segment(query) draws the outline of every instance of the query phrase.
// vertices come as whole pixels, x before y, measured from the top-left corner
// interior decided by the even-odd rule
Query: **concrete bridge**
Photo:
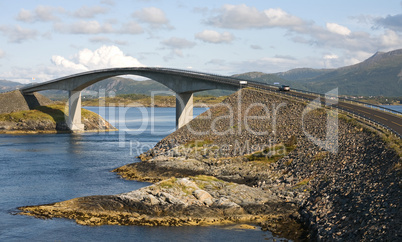
[[[24,87],[20,89],[23,95],[31,95],[35,92],[47,90],[64,90],[69,92],[69,116],[67,122],[69,128],[73,131],[77,131],[84,130],[84,126],[81,122],[81,91],[87,87],[95,83],[111,77],[122,75],[136,75],[146,77],[158,82],[166,86],[176,93],[176,125],[179,129],[193,119],[193,93],[206,90],[218,89],[233,90],[239,89],[241,84],[241,80],[229,77],[190,71],[176,69],[143,67],[131,67],[129,68],[118,68],[104,69],[80,73],[37,84]]]

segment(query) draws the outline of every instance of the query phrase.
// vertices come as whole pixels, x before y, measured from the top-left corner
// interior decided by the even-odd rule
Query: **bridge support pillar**
[[[75,131],[84,131],[84,124],[81,123],[81,91],[69,91],[69,114],[67,123],[70,130]]]
[[[177,129],[181,128],[193,119],[193,93],[176,93],[176,125]]]

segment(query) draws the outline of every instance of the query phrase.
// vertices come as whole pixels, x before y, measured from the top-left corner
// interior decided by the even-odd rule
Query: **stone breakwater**
[[[215,106],[180,129],[163,139],[152,149],[140,156],[143,161],[124,166],[113,170],[125,178],[153,182],[174,190],[163,190],[163,196],[159,187],[154,193],[150,187],[146,192],[154,197],[144,197],[142,189],[123,195],[81,198],[52,205],[44,210],[43,206],[21,208],[37,216],[41,215],[70,217],[83,215],[88,220],[96,220],[91,209],[132,212],[131,207],[144,209],[134,210],[141,216],[150,216],[149,211],[156,209],[151,215],[159,219],[158,225],[176,225],[171,218],[184,219],[178,224],[194,224],[186,222],[188,211],[203,211],[189,214],[191,221],[210,221],[253,222],[285,237],[296,240],[373,240],[397,241],[401,239],[402,216],[401,211],[401,159],[379,136],[368,129],[355,124],[354,119],[340,118],[337,127],[339,149],[334,154],[311,142],[306,133],[324,141],[327,135],[327,110],[319,109],[303,114],[307,104],[293,101],[279,95],[245,89],[228,97],[224,102]],[[188,206],[174,206],[173,211],[161,204],[161,199],[176,204],[183,204],[179,201],[200,200],[201,194],[206,194],[203,202],[190,202]],[[195,177],[213,176],[222,185],[200,185]],[[234,203],[230,213],[218,209],[222,197]],[[72,206],[81,208],[67,216],[52,209],[61,206],[68,210]],[[109,200],[130,201],[119,206]],[[185,194],[185,199],[175,190],[178,185]],[[197,187],[188,184],[184,187],[182,181],[193,181]],[[301,226],[305,225],[309,232],[306,237]],[[228,214],[223,221],[217,214]],[[241,194],[245,196],[242,201],[235,201]],[[236,188],[225,190],[231,184]],[[162,217],[163,213],[171,217]],[[239,194],[237,189],[244,189]]]

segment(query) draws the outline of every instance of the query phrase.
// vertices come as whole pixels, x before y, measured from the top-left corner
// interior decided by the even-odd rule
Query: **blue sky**
[[[155,66],[185,69],[228,75],[254,71],[273,73],[301,67],[320,68],[334,68],[353,64],[363,61],[378,51],[388,51],[402,48],[402,0],[393,0],[315,1],[311,0],[301,1],[288,0],[232,1],[210,0],[198,1],[128,0],[35,1],[27,0],[12,1],[0,0],[0,79],[23,82],[40,82],[75,73],[102,68],[133,66]]]

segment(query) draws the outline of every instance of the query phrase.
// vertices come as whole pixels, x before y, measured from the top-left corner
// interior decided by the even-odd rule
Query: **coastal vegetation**
[[[65,105],[57,104],[45,106],[39,106],[31,110],[19,111],[0,114],[0,133],[44,133],[67,132],[71,132],[66,124],[66,120],[68,117],[68,109]],[[109,123],[97,114],[83,108],[81,110],[83,123],[86,131],[107,131],[116,130]]]
[[[13,112],[11,113],[0,114],[0,121],[13,122],[25,122],[30,120],[39,121],[47,121],[51,122],[55,124],[59,122],[64,122],[66,117],[68,116],[68,109],[65,105],[57,104],[53,104],[55,105],[41,106],[37,107],[31,110]],[[99,117],[97,114],[92,112],[85,109],[81,109],[83,119],[91,119]]]
[[[152,107],[150,106],[159,107],[175,107],[176,103],[176,96],[150,96],[143,94],[122,94],[114,97],[95,98],[93,99],[88,98],[83,100],[82,105],[85,106],[139,106]],[[222,102],[227,96],[215,97],[217,96],[194,96],[194,106],[206,106],[216,104]]]

